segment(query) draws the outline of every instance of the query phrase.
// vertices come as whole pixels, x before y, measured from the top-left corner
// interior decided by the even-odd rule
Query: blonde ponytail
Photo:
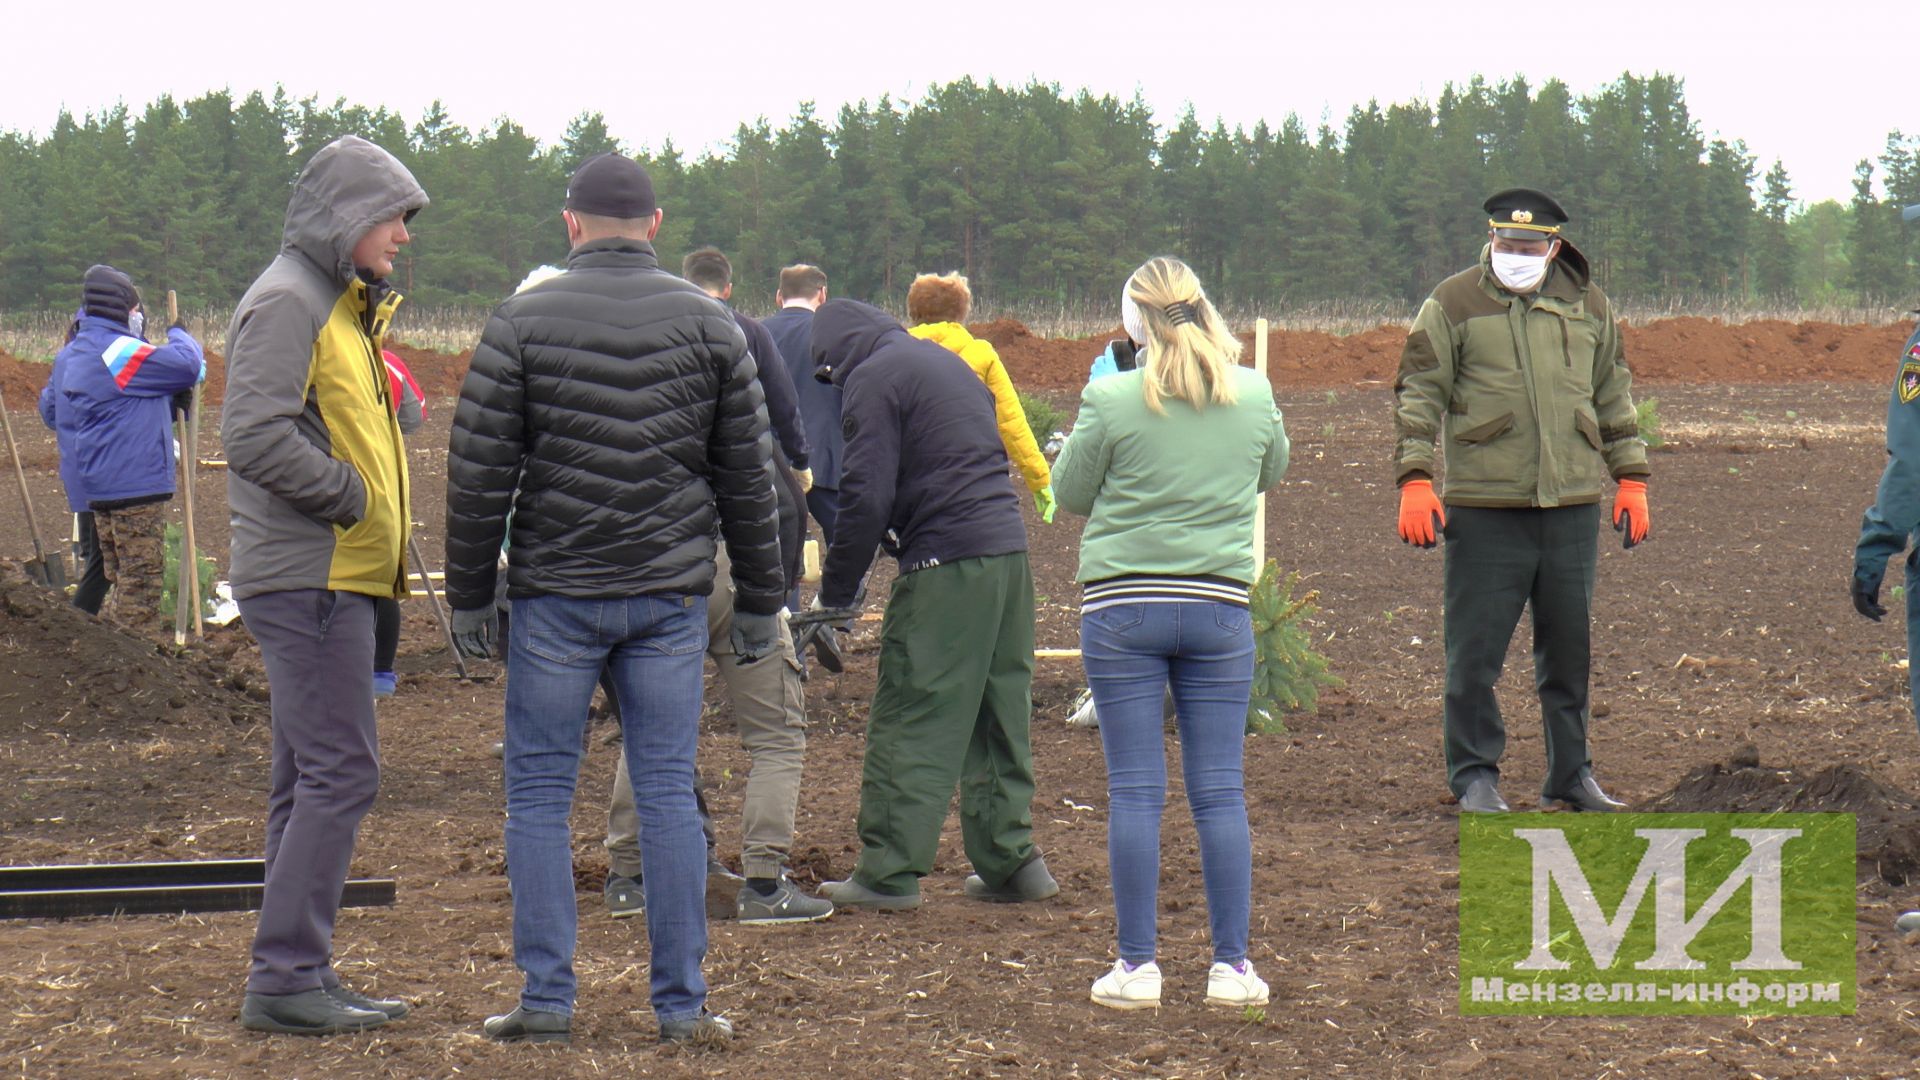
[[[1149,260],[1131,275],[1125,291],[1139,309],[1146,333],[1143,386],[1146,405],[1155,412],[1165,414],[1162,398],[1182,399],[1201,411],[1209,404],[1229,405],[1238,400],[1231,370],[1238,362],[1242,347],[1206,296],[1191,268],[1176,258],[1161,256]]]

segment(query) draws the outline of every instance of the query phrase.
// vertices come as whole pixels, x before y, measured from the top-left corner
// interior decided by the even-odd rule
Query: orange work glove
[[[1413,479],[1402,484],[1398,526],[1399,535],[1404,542],[1429,550],[1437,545],[1439,532],[1446,524],[1444,508],[1438,497],[1434,493],[1430,479]]]
[[[1616,532],[1623,532],[1623,547],[1629,549],[1646,539],[1650,531],[1650,523],[1646,481],[1628,478],[1619,480],[1614,506],[1612,522]],[[1626,520],[1624,530],[1622,523],[1623,516]]]

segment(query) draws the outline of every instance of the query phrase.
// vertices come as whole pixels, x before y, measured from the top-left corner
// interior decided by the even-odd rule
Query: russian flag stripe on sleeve
[[[129,385],[143,362],[154,350],[154,346],[129,336],[121,336],[115,340],[103,354],[103,359],[117,387],[123,390]]]

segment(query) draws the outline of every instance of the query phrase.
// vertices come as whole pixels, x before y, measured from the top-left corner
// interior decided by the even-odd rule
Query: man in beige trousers
[[[791,850],[805,751],[805,720],[800,669],[789,629],[782,620],[776,650],[743,664],[732,647],[733,589],[730,563],[724,548],[716,554],[716,587],[708,603],[709,654],[726,684],[741,741],[751,760],[743,802],[742,872],[745,878],[734,901],[734,916],[746,925],[796,924],[826,919],[835,910],[829,901],[799,892],[785,877],[785,862]],[[618,918],[643,912],[638,820],[625,755],[621,755],[608,814],[609,873],[605,894],[610,911]]]

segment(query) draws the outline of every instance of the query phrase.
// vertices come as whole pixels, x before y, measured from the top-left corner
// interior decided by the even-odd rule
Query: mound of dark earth
[[[1920,798],[1875,779],[1868,771],[1846,763],[1813,770],[1762,765],[1752,747],[1744,747],[1726,764],[1712,763],[1695,768],[1670,790],[1633,808],[1638,811],[1755,813],[1808,812],[1853,813],[1856,817],[1856,840],[1861,873],[1872,873],[1895,886],[1920,878]]]
[[[0,695],[0,739],[49,736],[69,739],[180,735],[201,724],[248,725],[266,720],[265,688],[219,658],[217,645],[197,648],[193,655],[169,655],[164,646],[136,638],[104,620],[88,616],[67,604],[66,598],[29,583],[10,568],[0,579],[0,670],[7,674]],[[212,631],[213,635],[245,637],[244,631]]]

